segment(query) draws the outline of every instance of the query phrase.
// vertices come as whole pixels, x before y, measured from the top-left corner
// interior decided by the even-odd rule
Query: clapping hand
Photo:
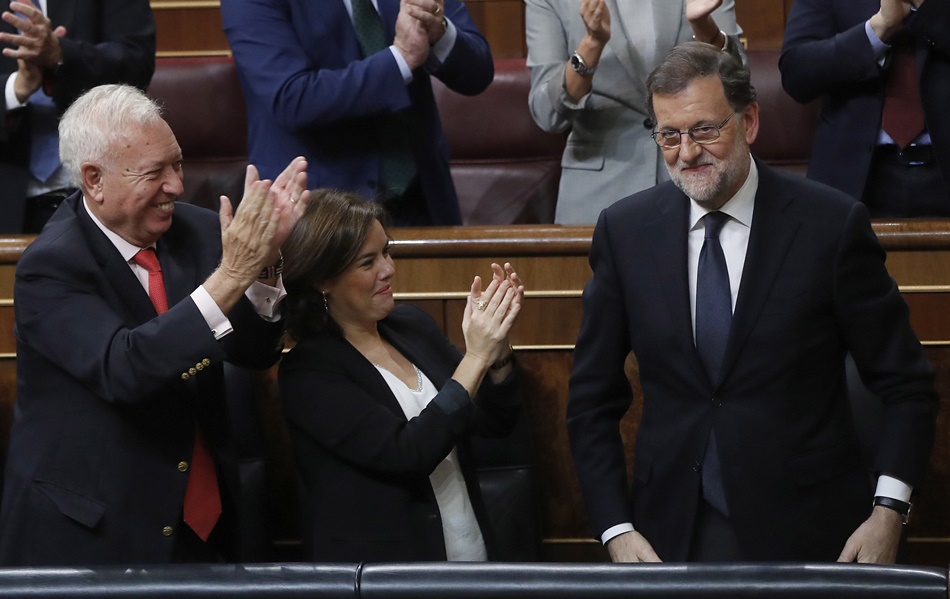
[[[463,317],[463,332],[466,342],[467,353],[471,353],[485,360],[486,364],[494,363],[508,347],[508,334],[516,319],[522,305],[524,286],[510,264],[506,263],[504,268],[493,262],[492,267],[492,280],[483,291],[481,277],[476,276],[473,281]]]

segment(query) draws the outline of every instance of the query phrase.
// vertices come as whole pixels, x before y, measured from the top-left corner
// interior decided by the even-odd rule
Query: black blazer
[[[822,99],[808,173],[809,178],[831,185],[858,199],[862,197],[868,177],[873,152],[881,126],[886,68],[881,67],[874,56],[864,28],[865,21],[880,9],[880,0],[795,0],[787,25],[780,61],[783,85],[787,92],[800,102]],[[917,64],[921,98],[938,165],[950,187],[950,118],[946,109],[950,104],[950,5],[946,2],[927,2],[905,20],[906,27],[917,43]],[[946,213],[950,215],[950,197]]]
[[[155,24],[148,0],[48,0],[48,15],[54,27],[62,25],[67,28],[67,36],[60,40],[63,53],[63,63],[52,82],[53,102],[62,113],[84,91],[102,84],[124,82],[146,90],[155,68]],[[29,175],[30,137],[29,111],[22,109],[7,112],[5,103],[0,103],[0,157],[0,204],[3,208],[0,224],[0,233],[18,233],[22,231],[25,192]],[[0,56],[0,83],[5,84],[9,76],[17,70],[16,59]],[[13,32],[13,27],[0,21],[0,30]]]
[[[326,332],[299,343],[283,359],[280,370],[280,389],[293,444],[295,461],[303,489],[302,512],[305,518],[306,558],[317,561],[429,561],[446,559],[440,514],[428,476],[456,445],[471,499],[491,558],[493,542],[473,469],[477,456],[472,456],[467,443],[471,435],[505,436],[515,423],[522,402],[516,376],[497,386],[486,379],[474,401],[451,377],[461,357],[428,315],[415,306],[399,305],[379,325],[380,334],[426,374],[440,392],[418,416],[408,421],[386,382],[374,366],[340,335]]]
[[[17,400],[6,466],[3,502],[0,511],[0,562],[4,565],[53,565],[161,563],[170,561],[177,533],[165,537],[164,527],[179,527],[187,477],[177,465],[191,459],[196,419],[200,424],[215,456],[228,520],[238,481],[224,398],[223,360],[262,369],[279,359],[282,324],[263,321],[244,297],[228,315],[235,331],[217,342],[189,295],[219,263],[221,250],[218,218],[213,212],[186,204],[176,204],[173,224],[157,243],[170,309],[159,317],[129,266],[84,211],[79,192],[68,198],[18,262],[14,292],[17,346]]]
[[[745,264],[719,385],[709,381],[693,342],[687,271],[688,198],[670,182],[622,200],[602,212],[594,233],[590,261],[594,273],[584,290],[582,321],[571,379],[567,421],[574,460],[596,535],[620,522],[632,522],[665,561],[685,561],[700,494],[700,466],[710,428],[715,424],[726,495],[745,559],[834,561],[848,537],[871,512],[871,492],[851,417],[845,380],[844,354],[851,352],[866,384],[884,400],[884,414],[875,468],[916,486],[922,479],[933,442],[937,403],[932,371],[909,324],[907,307],[884,265],[884,252],[873,233],[865,206],[824,185],[779,173],[758,162],[760,179]],[[633,399],[622,365],[630,350],[637,356],[643,393],[643,413],[636,440],[632,488],[627,484],[624,454],[618,424]]]

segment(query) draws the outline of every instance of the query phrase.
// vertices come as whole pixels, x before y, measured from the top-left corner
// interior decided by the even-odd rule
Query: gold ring
[[[488,305],[486,301],[480,300],[475,300],[475,307],[480,311],[484,311]]]
[[[434,12],[432,13],[436,16],[438,16],[441,12],[441,6],[437,4]]]
[[[297,199],[292,196],[288,199],[290,199],[291,203],[296,204],[297,200]]]

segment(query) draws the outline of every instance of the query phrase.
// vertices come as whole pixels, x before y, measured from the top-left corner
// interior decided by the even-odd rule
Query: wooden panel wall
[[[151,4],[155,15],[158,33],[157,48],[159,56],[175,56],[190,55],[201,56],[229,54],[229,48],[222,30],[220,11],[220,0],[152,0]],[[524,0],[466,0],[466,4],[476,24],[488,39],[495,58],[526,57],[524,34]],[[779,49],[786,19],[793,0],[736,0],[737,17],[746,34],[747,45],[751,49]]]
[[[606,560],[602,546],[591,538],[580,490],[573,470],[564,423],[574,342],[580,325],[582,289],[590,275],[587,259],[592,229],[588,227],[516,226],[504,228],[439,228],[394,230],[397,275],[394,281],[397,300],[418,303],[441,323],[446,334],[459,346],[463,345],[460,332],[462,307],[474,274],[488,275],[490,261],[512,261],[527,284],[526,303],[511,337],[525,381],[526,404],[538,457],[544,558],[551,561]],[[938,434],[928,474],[910,526],[909,561],[922,565],[945,566],[950,559],[950,521],[944,516],[950,504],[950,278],[950,221],[935,222],[875,223],[875,229],[889,253],[888,265],[910,306],[912,322],[937,372],[937,386],[943,403],[938,423]],[[3,457],[15,396],[15,346],[12,334],[12,283],[16,261],[30,238],[0,238],[0,457]],[[262,379],[265,414],[261,415],[275,460],[277,505],[293,505],[294,495],[289,446],[271,371]],[[640,413],[636,406],[625,418],[622,428],[630,460]],[[292,535],[293,518],[278,513],[279,533]],[[640,397],[636,365],[631,359],[627,369],[636,397]]]

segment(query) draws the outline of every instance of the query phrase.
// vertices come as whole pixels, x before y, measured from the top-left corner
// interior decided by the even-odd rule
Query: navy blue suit
[[[176,204],[172,226],[157,243],[170,309],[158,317],[146,292],[114,246],[87,215],[78,192],[66,200],[18,263],[14,290],[17,346],[17,398],[5,474],[5,485],[0,520],[0,562],[4,565],[55,565],[161,563],[171,561],[180,521],[188,474],[179,470],[179,462],[190,460],[197,421],[214,454],[225,511],[219,526],[227,525],[237,493],[238,475],[225,406],[223,360],[264,369],[279,359],[282,325],[262,320],[245,297],[228,314],[235,331],[217,341],[189,295],[216,268],[222,252],[217,214],[188,204]]]
[[[484,90],[493,79],[493,64],[487,42],[478,31],[460,0],[445,1],[445,16],[458,28],[458,39],[446,62],[430,72],[428,67],[415,70],[411,84],[406,85],[389,48],[363,58],[350,17],[341,0],[228,0],[221,5],[224,27],[233,52],[248,107],[250,161],[259,167],[262,177],[275,177],[292,158],[301,154],[309,160],[308,178],[312,187],[344,188],[370,198],[377,198],[380,155],[376,145],[377,115],[403,111],[410,117],[411,144],[420,183],[434,225],[462,224],[458,203],[449,168],[449,150],[431,88],[430,74],[458,92],[472,96]],[[380,15],[392,40],[399,7],[399,0],[379,0]]]
[[[785,90],[800,103],[822,98],[822,102],[807,177],[833,186],[860,200],[865,189],[874,149],[880,131],[886,68],[879,65],[865,31],[864,23],[880,9],[880,0],[795,0],[788,22],[779,65]],[[950,3],[929,0],[905,20],[906,30],[915,38],[918,75],[927,128],[931,136],[936,160],[945,181],[950,185],[950,91]]]
[[[67,36],[60,40],[64,61],[52,81],[53,100],[59,112],[64,111],[82,92],[99,85],[111,83],[127,83],[145,90],[151,80],[155,65],[155,24],[148,0],[47,0],[48,14],[54,27],[62,25],[67,28]],[[0,118],[0,214],[0,233],[21,233],[23,224],[24,202],[29,174],[30,141],[30,126],[28,110],[20,109],[7,113],[5,104],[0,103],[4,118]],[[17,70],[16,59],[0,56],[0,84],[5,84],[9,76]],[[0,22],[0,30],[14,31],[6,22]]]
[[[632,522],[665,562],[687,560],[700,494],[700,469],[709,432],[714,423],[729,511],[744,559],[775,561],[834,561],[848,537],[871,512],[871,490],[852,421],[845,380],[845,354],[850,350],[867,385],[884,399],[884,415],[875,468],[916,486],[921,481],[932,448],[937,401],[932,370],[909,323],[907,307],[884,265],[884,252],[873,233],[865,206],[826,186],[777,172],[761,164],[747,254],[718,386],[710,381],[693,342],[687,268],[689,199],[669,181],[618,202],[602,212],[594,233],[590,258],[593,276],[584,289],[582,320],[571,378],[567,422],[573,456],[595,535],[621,522]],[[636,439],[632,488],[628,483],[619,422],[633,401],[623,365],[631,350],[638,360],[643,412]]]

